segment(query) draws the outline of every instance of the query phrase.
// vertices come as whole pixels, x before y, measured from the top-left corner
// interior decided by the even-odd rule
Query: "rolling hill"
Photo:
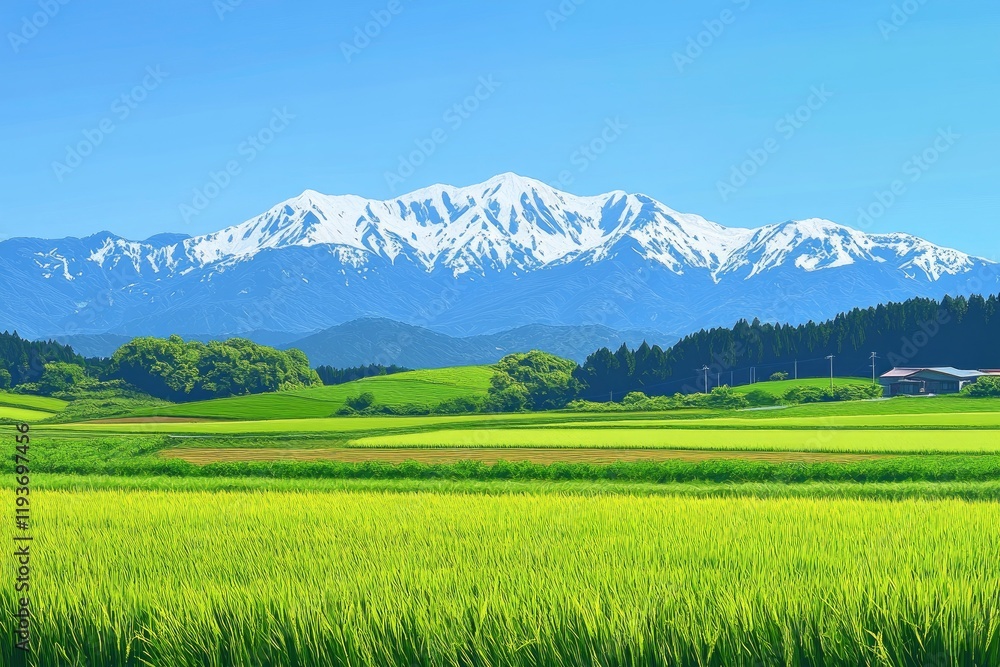
[[[470,366],[414,371],[386,376],[371,377],[340,385],[285,392],[261,394],[174,405],[153,410],[143,410],[135,413],[135,417],[158,417],[237,420],[259,420],[321,418],[332,416],[344,406],[347,398],[366,392],[374,393],[377,404],[396,406],[418,404],[432,406],[452,398],[471,395],[486,395],[493,372],[489,366]]]

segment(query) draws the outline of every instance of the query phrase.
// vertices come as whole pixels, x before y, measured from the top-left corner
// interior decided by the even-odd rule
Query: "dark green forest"
[[[342,384],[364,378],[396,374],[413,370],[405,367],[394,365],[386,366],[379,364],[372,364],[365,366],[361,366],[341,369],[329,366],[318,366],[316,370],[323,384],[329,386]]]
[[[919,298],[846,312],[827,322],[791,326],[741,320],[734,327],[703,330],[686,337],[667,350],[645,344],[634,350],[624,346],[614,352],[606,348],[597,351],[573,374],[584,387],[583,397],[592,400],[620,399],[633,390],[656,396],[706,391],[704,366],[708,366],[708,389],[720,385],[748,385],[754,372],[759,382],[780,371],[803,377],[825,377],[831,372],[827,355],[832,355],[835,376],[868,376],[872,373],[871,354],[876,353],[875,373],[879,374],[899,366],[951,366],[970,369],[1000,368],[1000,300],[996,297],[971,296],[936,300]]]
[[[22,338],[16,333],[5,332],[0,335],[0,389],[38,381],[42,376],[46,363],[63,362],[85,366],[86,362],[83,357],[75,353],[71,347],[59,344],[53,341],[30,341]]]

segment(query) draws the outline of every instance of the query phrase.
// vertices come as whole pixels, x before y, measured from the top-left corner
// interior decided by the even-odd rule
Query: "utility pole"
[[[830,387],[833,388],[834,386],[834,367],[833,365],[834,355],[829,355],[825,358],[830,361]]]
[[[710,369],[706,364],[701,370],[704,372],[705,390],[705,394],[709,393],[709,389],[708,386],[709,382],[708,377],[708,373]]]
[[[796,380],[798,379],[797,366],[797,358],[794,363],[794,379]]]
[[[717,372],[717,386],[721,386],[721,372]]]
[[[872,384],[875,385],[876,383],[876,361],[878,357],[877,352],[872,352],[871,355],[872,377]]]
[[[731,379],[730,386],[733,387],[735,386],[734,379],[734,371],[731,371]]]

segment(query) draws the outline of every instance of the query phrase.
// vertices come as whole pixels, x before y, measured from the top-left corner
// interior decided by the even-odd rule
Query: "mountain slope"
[[[0,288],[10,297],[0,302],[0,324],[32,336],[82,334],[166,334],[178,329],[225,336],[259,329],[304,334],[363,317],[385,317],[462,337],[530,325],[592,325],[678,334],[747,316],[794,322],[831,315],[846,308],[911,297],[990,291],[999,284],[997,265],[905,234],[868,234],[823,220],[790,221],[757,229],[729,228],[695,215],[678,213],[648,196],[619,191],[581,198],[514,174],[503,174],[480,184],[462,188],[437,185],[384,201],[306,191],[241,224],[197,238],[165,233],[137,243],[106,232],[81,239],[13,239],[0,243]]]

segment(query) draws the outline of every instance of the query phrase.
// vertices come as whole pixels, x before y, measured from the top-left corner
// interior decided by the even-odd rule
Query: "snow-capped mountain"
[[[993,290],[998,284],[998,265],[904,234],[868,234],[825,220],[790,221],[755,229],[725,227],[696,215],[680,213],[647,196],[616,191],[597,196],[577,197],[515,174],[503,174],[480,184],[461,188],[437,184],[388,201],[322,194],[309,190],[241,224],[199,238],[162,234],[138,243],[105,233],[82,239],[13,239],[0,243],[0,286],[8,296],[0,306],[0,326],[36,336],[75,333],[237,333],[248,330],[313,331],[365,316],[387,317],[457,335],[477,334],[528,324],[592,324],[680,333],[706,325],[727,324],[742,317],[792,321],[831,316],[842,309],[896,299]]]

